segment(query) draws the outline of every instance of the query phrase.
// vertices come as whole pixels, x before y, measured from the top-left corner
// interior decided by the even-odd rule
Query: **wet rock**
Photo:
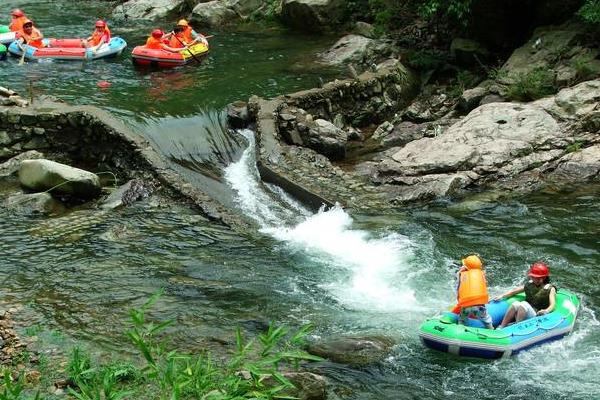
[[[312,354],[328,359],[334,362],[352,365],[365,365],[374,363],[383,360],[390,351],[394,344],[394,340],[385,336],[357,336],[355,337],[342,337],[329,339],[318,343],[309,344],[307,351]]]
[[[241,129],[247,127],[250,122],[250,119],[248,110],[247,103],[242,101],[237,101],[227,105],[227,117],[229,126],[235,129]]]
[[[320,32],[328,30],[332,28],[332,24],[339,21],[344,11],[344,4],[343,0],[283,0],[281,3],[281,19],[287,25],[300,30],[310,32]]]
[[[134,20],[139,19],[155,20],[156,19],[174,17],[178,16],[186,4],[187,0],[130,0],[115,7],[113,13],[113,17],[116,19],[130,19]]]
[[[30,150],[13,157],[0,165],[0,177],[4,177],[16,174],[18,171],[23,160],[34,159],[40,159],[44,157],[43,154],[35,150]]]
[[[328,50],[320,55],[323,62],[332,65],[341,65],[347,63],[354,63],[362,61],[367,51],[368,46],[373,42],[373,40],[360,35],[346,35],[339,40]]]
[[[354,26],[353,31],[354,34],[362,36],[369,38],[376,38],[374,26],[368,23],[360,21],[357,21]]]
[[[101,193],[100,181],[97,175],[87,171],[44,159],[37,160],[26,160],[22,161],[19,171],[19,179],[22,185],[27,188],[32,190],[41,191],[52,190],[53,192],[71,195],[82,198],[92,198]]]
[[[225,0],[225,6],[233,10],[242,17],[246,17],[255,12],[261,10],[265,6],[265,2],[262,0]]]
[[[134,179],[121,186],[108,196],[100,206],[100,208],[107,210],[114,209],[131,204],[136,201],[142,200],[149,197],[152,192],[152,188],[150,187],[141,180],[137,179]]]
[[[191,18],[194,23],[204,26],[215,27],[226,25],[235,21],[239,20],[238,14],[220,1],[214,0],[198,4],[195,8],[194,6]]]
[[[347,133],[334,125],[333,123],[322,119],[318,119],[314,121],[314,125],[310,128],[308,137],[304,140],[307,146],[317,151],[332,160],[339,160],[345,158],[346,154]]]
[[[573,152],[560,159],[559,163],[556,169],[550,173],[550,179],[556,181],[560,181],[564,183],[577,182],[587,182],[600,177],[600,144]]]
[[[65,209],[64,205],[54,198],[49,193],[43,192],[45,193],[23,194],[16,194],[8,197],[5,203],[5,207],[9,210],[22,214],[33,214],[37,213],[48,214],[56,214],[63,213]]]

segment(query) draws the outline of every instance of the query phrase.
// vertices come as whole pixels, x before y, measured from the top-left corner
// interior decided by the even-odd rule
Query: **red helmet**
[[[95,24],[95,27],[106,27],[106,25],[105,21],[101,20],[97,20]]]
[[[151,34],[154,38],[161,38],[164,34],[162,30],[158,29],[154,29]]]
[[[549,268],[545,263],[541,262],[536,262],[531,265],[528,275],[529,277],[540,278],[548,277],[550,274]]]
[[[20,9],[15,9],[11,11],[11,15],[17,17],[21,17],[25,16],[25,13]]]

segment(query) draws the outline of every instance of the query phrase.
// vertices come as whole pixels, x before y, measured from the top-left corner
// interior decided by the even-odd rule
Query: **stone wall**
[[[184,180],[166,165],[164,161],[147,140],[104,111],[92,106],[70,106],[60,103],[37,100],[31,105],[24,107],[0,107],[0,162],[25,151],[33,149],[44,152],[49,158],[97,173],[109,171],[115,174],[120,181],[136,178],[158,182],[172,197],[188,200],[198,207],[207,218],[218,221],[230,226],[243,227],[245,223],[203,192]]]

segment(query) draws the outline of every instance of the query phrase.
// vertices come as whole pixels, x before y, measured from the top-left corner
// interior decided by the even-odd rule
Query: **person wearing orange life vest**
[[[208,47],[208,42],[204,36],[200,34],[193,30],[193,29],[185,19],[181,19],[177,22],[177,26],[173,32],[166,35],[169,39],[175,37],[174,41],[178,39],[182,42],[182,46],[189,46],[193,45],[197,43],[202,43]]]
[[[518,322],[541,315],[548,314],[554,310],[556,303],[556,287],[550,283],[550,271],[548,265],[543,262],[539,261],[531,265],[527,275],[530,279],[523,285],[515,288],[494,299],[495,300],[501,300],[512,296],[519,293],[525,292],[525,300],[513,302],[504,316],[502,321],[498,327],[500,329],[506,326],[513,321]]]
[[[92,33],[91,36],[84,40],[83,43],[84,47],[90,48],[94,54],[103,44],[110,42],[111,37],[111,33],[105,21],[101,20],[97,20],[95,24],[95,29]]]
[[[174,48],[183,48],[187,47],[185,43],[186,43],[183,31],[183,28],[179,26],[176,26],[172,32],[164,36],[169,39],[169,46],[173,47]]]
[[[145,47],[151,49],[159,49],[157,50],[163,49],[172,52],[179,52],[181,49],[169,46],[163,42],[164,38],[164,34],[162,30],[158,29],[154,29],[151,34],[148,38],[146,42]]]
[[[31,20],[26,19],[23,24],[22,29],[17,33],[19,46],[23,52],[24,50],[22,46],[26,44],[33,47],[40,48],[44,47],[43,38],[43,34],[36,28]]]
[[[465,325],[470,315],[480,320],[487,329],[493,329],[492,319],[486,308],[486,304],[489,300],[485,275],[481,259],[476,255],[470,255],[462,259],[462,265],[458,273],[457,304],[455,311],[459,313],[458,324]]]
[[[13,32],[18,32],[22,29],[24,21],[28,19],[27,18],[24,12],[20,9],[15,9],[11,11],[12,20],[9,26],[9,29]]]

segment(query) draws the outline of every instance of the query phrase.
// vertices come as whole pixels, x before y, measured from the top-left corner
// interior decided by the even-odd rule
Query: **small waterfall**
[[[225,179],[236,194],[236,203],[244,213],[259,223],[262,232],[285,244],[288,250],[297,254],[301,252],[309,260],[308,264],[322,270],[323,281],[320,286],[348,308],[360,310],[376,310],[388,312],[418,308],[413,291],[408,284],[411,274],[410,261],[413,256],[413,244],[408,238],[398,234],[388,234],[378,237],[367,231],[352,228],[353,219],[339,206],[313,214],[279,188],[263,184],[255,166],[254,132],[246,130],[239,132],[248,139],[249,145],[239,161],[228,166],[225,172]]]

